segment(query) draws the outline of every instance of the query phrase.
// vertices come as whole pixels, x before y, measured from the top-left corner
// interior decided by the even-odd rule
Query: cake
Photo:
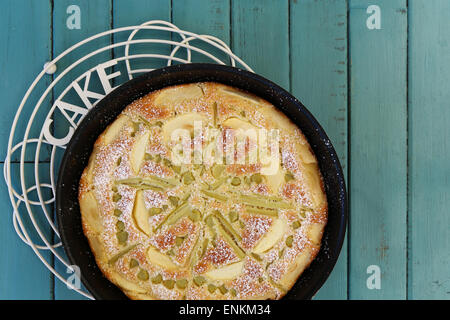
[[[128,105],[97,139],[88,163],[81,177],[78,191],[83,230],[102,274],[132,299],[279,299],[287,293],[318,253],[324,228],[327,221],[327,201],[317,159],[300,129],[272,104],[250,93],[215,82],[203,82],[171,86],[148,94]]]

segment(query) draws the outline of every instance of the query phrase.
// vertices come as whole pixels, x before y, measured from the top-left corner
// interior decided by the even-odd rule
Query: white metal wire
[[[101,66],[120,67],[120,63],[125,64],[126,76],[122,82],[132,79],[135,75],[154,70],[153,62],[162,61],[169,67],[173,63],[193,63],[193,53],[200,57],[199,62],[212,62],[242,67],[252,72],[250,67],[237,57],[223,41],[210,35],[200,35],[180,29],[173,24],[162,20],[152,20],[138,26],[131,26],[105,31],[77,43],[46,64],[27,90],[19,106],[12,124],[4,167],[4,178],[7,184],[12,207],[13,227],[20,239],[31,248],[44,265],[61,281],[85,297],[94,299],[89,293],[81,289],[73,288],[64,275],[55,270],[57,262],[70,270],[70,263],[66,260],[59,237],[59,233],[53,217],[53,204],[55,200],[55,187],[59,156],[63,153],[68,139],[55,138],[47,139],[49,128],[55,119],[58,110],[65,119],[69,138],[84,116],[84,112],[75,112],[80,109],[67,108],[74,113],[70,115],[65,108],[60,108],[55,102],[60,101],[72,90],[84,80],[84,87],[88,86],[92,75]],[[126,41],[95,47],[96,42],[103,40],[109,41],[112,36],[129,35]],[[90,51],[74,61],[70,62],[70,55],[78,50]],[[43,151],[48,152],[50,147],[49,161],[45,162],[39,161]],[[55,70],[58,65],[58,76],[49,84],[48,78]],[[50,251],[55,258],[53,264],[50,259],[43,256],[43,251]],[[61,71],[58,63],[68,59],[70,63]],[[101,54],[114,50],[114,54],[107,57],[101,60]],[[145,66],[133,68],[131,62],[139,62]],[[102,95],[98,93],[90,96],[98,101]],[[32,173],[26,171],[26,165],[34,168]],[[34,159],[26,159],[26,154],[34,154]],[[93,103],[88,99],[84,101],[86,106]],[[158,31],[158,35],[153,34],[149,35],[149,31]],[[23,136],[19,128],[26,127]],[[58,123],[56,128],[60,129],[64,124]],[[20,150],[20,161],[13,157],[18,155]],[[94,65],[84,66],[87,61]],[[100,81],[105,80],[99,72]],[[68,82],[67,87],[59,84]],[[134,39],[139,33],[140,39]],[[32,198],[35,193],[37,199]],[[38,113],[46,116],[37,116]],[[131,53],[135,50],[140,52]],[[26,114],[31,111],[31,115]]]

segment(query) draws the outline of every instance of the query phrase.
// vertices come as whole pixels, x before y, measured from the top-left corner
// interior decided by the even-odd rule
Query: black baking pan
[[[344,177],[336,152],[322,127],[301,102],[276,84],[256,74],[233,67],[214,64],[182,64],[155,70],[125,83],[106,96],[93,108],[89,111],[76,130],[66,149],[59,172],[56,190],[56,210],[58,225],[63,245],[71,264],[79,266],[83,283],[96,299],[128,299],[121,290],[104,277],[97,265],[86,238],[83,233],[78,198],[78,186],[81,175],[87,164],[97,138],[122,111],[131,102],[153,91],[169,86],[187,83],[213,81],[243,89],[269,101],[287,115],[302,131],[308,140],[318,160],[320,169],[323,176],[329,209],[329,219],[324,231],[321,248],[316,258],[300,277],[284,299],[310,299],[318,291],[330,274],[338,258],[344,239],[347,221],[347,199]]]

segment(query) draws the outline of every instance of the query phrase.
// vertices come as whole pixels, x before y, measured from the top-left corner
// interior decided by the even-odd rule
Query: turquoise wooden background
[[[288,89],[304,103],[325,128],[339,154],[346,175],[349,193],[350,217],[347,237],[338,263],[329,279],[317,295],[315,299],[450,299],[450,125],[450,0],[440,0],[155,0],[2,0],[0,14],[0,88],[2,115],[0,119],[0,158],[4,159],[11,124],[18,105],[26,89],[43,65],[71,45],[90,35],[115,27],[139,24],[152,19],[171,21],[183,29],[219,37],[257,72]],[[49,273],[28,247],[21,242],[13,231],[6,185],[0,183],[0,203],[2,207],[0,236],[0,299],[80,299],[79,295],[70,291]],[[69,30],[66,26],[67,6],[77,4],[81,10],[81,29]],[[378,5],[381,10],[381,29],[370,29],[366,26],[368,5]],[[381,271],[381,289],[367,288],[368,266],[377,265]]]

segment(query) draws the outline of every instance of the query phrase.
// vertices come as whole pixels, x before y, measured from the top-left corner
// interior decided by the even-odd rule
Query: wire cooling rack
[[[46,64],[26,92],[19,106],[11,127],[4,169],[4,178],[7,184],[12,208],[14,230],[23,242],[30,247],[42,262],[55,276],[69,287],[88,298],[94,299],[89,293],[73,285],[61,270],[73,270],[65,256],[54,217],[55,185],[60,161],[73,132],[88,111],[102,98],[116,87],[138,75],[162,67],[177,63],[208,62],[233,65],[252,71],[250,67],[237,57],[223,41],[210,35],[201,35],[182,30],[169,22],[158,20],[152,20],[138,26],[124,27],[102,32],[77,43]]]

